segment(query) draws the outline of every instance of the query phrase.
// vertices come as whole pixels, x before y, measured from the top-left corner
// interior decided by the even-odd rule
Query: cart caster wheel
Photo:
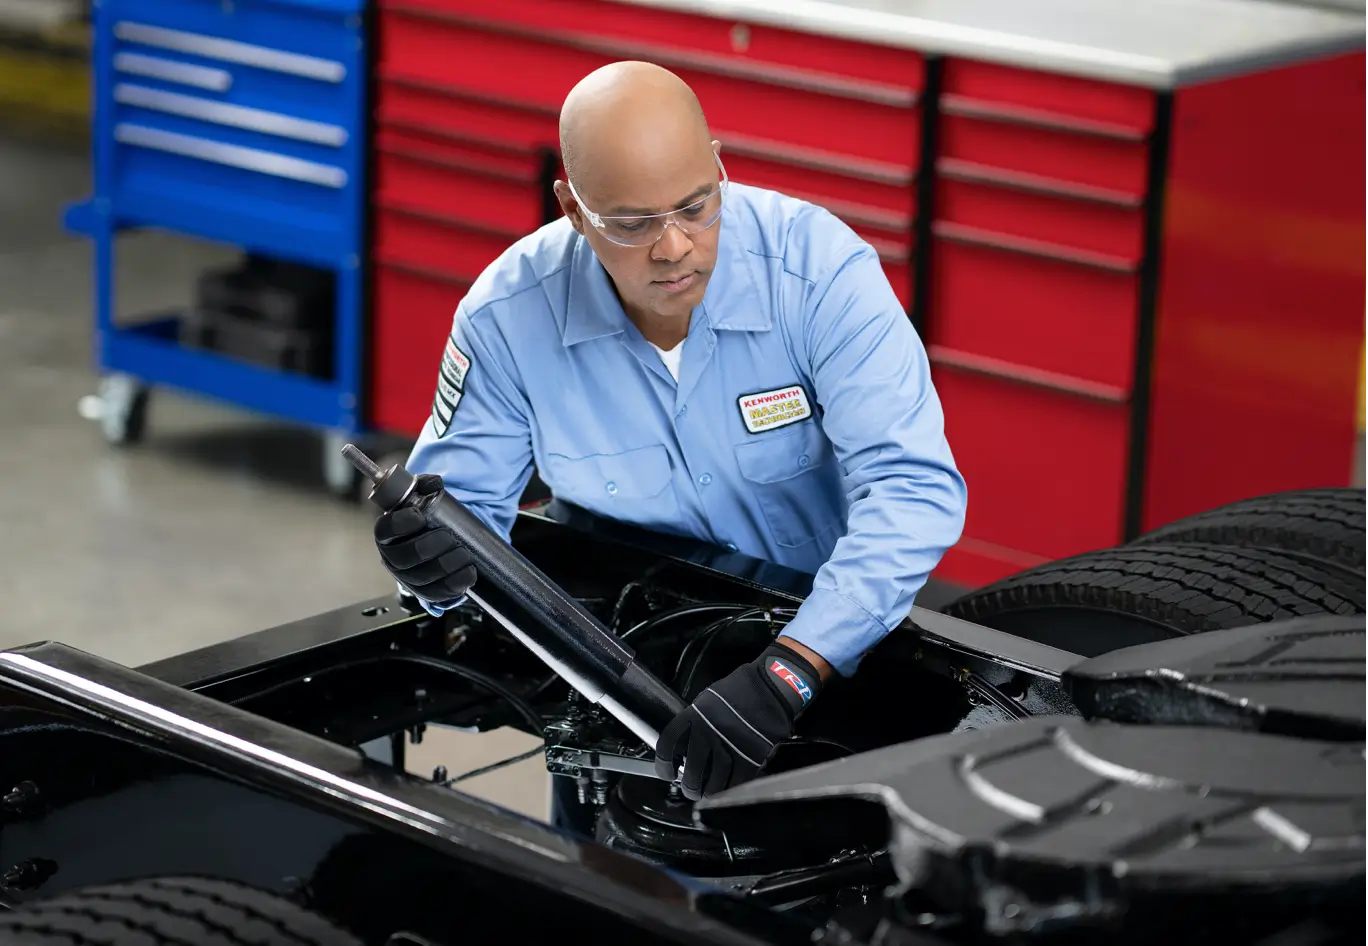
[[[337,498],[346,502],[360,502],[367,481],[341,454],[342,449],[348,442],[354,442],[354,438],[330,433],[324,436],[322,462],[324,480],[330,493]]]
[[[142,440],[145,433],[150,388],[130,376],[117,374],[105,376],[100,382],[98,394],[82,398],[78,408],[82,416],[99,423],[104,438],[111,444],[122,446],[136,444]]]

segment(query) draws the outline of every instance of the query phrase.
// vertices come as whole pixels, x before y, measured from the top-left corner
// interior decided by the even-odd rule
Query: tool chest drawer
[[[833,165],[846,157],[876,162],[899,168],[915,168],[919,162],[916,93],[908,89],[851,80],[822,82],[812,73],[794,69],[739,72],[698,57],[671,57],[665,49],[640,50],[642,56],[672,67],[696,92],[719,139],[734,134],[820,155]],[[592,42],[585,34],[543,29],[509,29],[483,19],[458,18],[389,4],[380,36],[380,68],[387,77],[449,87],[499,103],[555,113],[572,86],[591,71],[623,57],[626,50]]]
[[[942,77],[942,104],[966,111],[1026,123],[1088,131],[1109,136],[1140,140],[1149,136],[1155,121],[1155,94],[1146,88],[965,59],[951,58],[944,62]]]
[[[521,233],[534,231],[543,221],[546,200],[541,185],[541,162],[536,154],[502,151],[443,139],[432,135],[381,127],[376,134],[376,198],[383,206],[412,208],[494,230]]]
[[[423,210],[390,206],[382,203],[376,207],[374,252],[378,263],[401,265],[472,282],[491,263],[524,234],[498,232],[465,223],[457,219]]]
[[[359,140],[366,82],[359,2],[242,2],[226,4],[204,0],[109,0],[99,8],[100,36],[96,54],[96,134],[109,159],[97,161],[96,191],[108,200],[112,214],[139,223],[183,226],[188,219],[231,220],[241,227],[254,226],[261,242],[297,245],[300,239],[319,239],[338,257],[356,253],[338,236],[359,227],[361,178],[366,142]]]
[[[1027,185],[1038,189],[1108,200],[1121,206],[1139,206],[1146,192],[1150,148],[1147,141],[1072,131],[958,111],[954,99],[943,102],[938,125],[938,170],[967,177]]]
[[[1138,308],[1138,277],[1133,273],[1115,271],[940,235],[932,252],[928,343],[1072,378],[1077,386],[1122,397],[1131,390]]]
[[[749,23],[722,16],[702,16],[648,6],[599,0],[504,0],[495,6],[484,0],[381,0],[381,9],[390,12],[426,11],[466,23],[496,24],[505,31],[542,35],[565,35],[619,59],[642,58],[642,52],[671,68],[666,59],[686,56],[715,68],[736,71],[786,69],[826,82],[859,81],[895,92],[916,92],[924,87],[925,66],[922,56],[915,51]]]
[[[995,232],[1110,258],[1117,269],[1138,267],[1143,251],[1145,220],[1140,210],[1102,202],[965,179],[942,172],[936,181],[935,216],[937,221],[987,232]]]
[[[933,355],[933,376],[947,419],[947,434],[971,494],[964,537],[1052,560],[1121,542],[1130,415],[1127,405],[1099,401],[986,375],[943,363]]]
[[[440,358],[457,306],[470,288],[470,282],[412,267],[381,264],[374,269],[375,325],[370,352],[371,392],[370,415],[378,428],[398,434],[417,436],[431,409]]]
[[[558,143],[558,120],[556,111],[509,105],[470,95],[460,89],[440,84],[393,77],[384,73],[377,80],[377,120],[385,126],[421,129],[474,141],[531,151],[540,148],[555,149]]]
[[[906,234],[911,232],[916,214],[915,175],[910,170],[890,176],[848,167],[830,169],[806,165],[798,161],[734,150],[723,140],[721,156],[731,180],[777,191],[822,206],[852,225],[861,224],[887,231]]]

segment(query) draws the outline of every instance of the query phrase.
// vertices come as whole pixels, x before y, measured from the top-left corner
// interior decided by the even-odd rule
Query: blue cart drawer
[[[166,226],[271,249],[274,242],[287,250],[307,242],[312,254],[330,259],[353,256],[361,220],[365,75],[361,4],[355,0],[239,0],[231,4],[207,0],[107,0],[97,8],[103,47],[97,61],[96,114],[108,160],[97,163],[97,190],[107,197],[114,215],[133,223]]]

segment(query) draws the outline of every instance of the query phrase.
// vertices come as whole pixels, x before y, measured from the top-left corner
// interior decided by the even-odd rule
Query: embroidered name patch
[[[463,396],[463,385],[471,364],[469,357],[459,349],[453,338],[449,338],[443,353],[432,410],[432,418],[438,437],[445,435],[450,426],[453,415]]]
[[[737,401],[746,429],[753,434],[785,426],[802,420],[813,415],[805,390],[800,384],[768,391],[742,395]]]

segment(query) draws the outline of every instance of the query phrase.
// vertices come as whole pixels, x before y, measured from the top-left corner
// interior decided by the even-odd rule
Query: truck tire
[[[958,598],[943,610],[947,614],[1088,657],[1125,647],[1197,633],[1319,613],[1356,614],[1364,612],[1364,582],[1338,569],[1270,550],[1193,544],[1128,546],[1091,552],[1038,566]]]
[[[313,913],[277,895],[232,882],[193,877],[147,879],[82,889],[26,904],[10,912],[0,911],[0,942],[10,946],[112,946],[244,946],[361,946],[360,940]]]
[[[1270,548],[1306,557],[1329,561],[1363,575],[1365,564],[1365,490],[1349,488],[1322,488],[1278,493],[1240,501],[1178,520],[1142,535],[1131,545],[1194,543]]]

